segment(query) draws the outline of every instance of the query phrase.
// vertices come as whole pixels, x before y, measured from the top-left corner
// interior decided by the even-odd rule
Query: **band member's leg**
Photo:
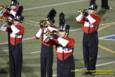
[[[108,4],[108,0],[101,0],[101,5],[102,3],[101,8],[107,9],[111,9],[110,8]]]
[[[47,66],[46,64],[47,68],[47,77],[52,77],[52,74],[53,70],[52,72],[53,60],[53,46],[49,46],[47,49],[47,56],[46,54],[47,58],[47,64],[46,62]]]

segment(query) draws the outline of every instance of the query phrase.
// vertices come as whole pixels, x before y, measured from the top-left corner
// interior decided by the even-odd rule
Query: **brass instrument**
[[[80,9],[76,12],[80,13],[84,13],[88,11],[88,9]]]
[[[44,29],[42,28],[46,28],[51,25],[50,24],[48,21],[49,20],[40,20],[40,24],[39,22],[40,28]],[[55,35],[53,34],[58,34],[58,31],[54,30],[52,32],[50,31],[45,32],[47,33],[43,33],[46,34],[48,36]]]
[[[80,9],[76,12],[81,13],[83,12],[83,9]]]
[[[40,28],[46,28],[47,26],[47,20],[40,20],[40,23],[39,21]]]
[[[3,16],[4,10],[6,9],[4,5],[2,4],[0,4],[0,24],[2,24],[6,22],[8,20],[4,17]]]

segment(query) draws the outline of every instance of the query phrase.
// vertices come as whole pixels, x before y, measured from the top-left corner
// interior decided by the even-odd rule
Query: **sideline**
[[[40,6],[29,8],[24,9],[24,11],[29,11],[39,9],[51,7],[63,5],[75,3],[86,1],[88,0],[73,0],[75,1],[71,1],[60,3],[52,4]]]

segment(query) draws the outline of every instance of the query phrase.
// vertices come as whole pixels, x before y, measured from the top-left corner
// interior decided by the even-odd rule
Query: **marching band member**
[[[84,34],[83,35],[83,51],[84,61],[86,69],[86,72],[84,73],[85,75],[90,74],[90,75],[94,73],[95,73],[96,68],[96,64],[98,51],[98,28],[101,21],[100,17],[96,15],[96,11],[97,7],[96,4],[94,4],[90,6],[88,10],[84,10],[84,11],[80,13],[80,15],[76,17],[76,21],[82,24],[82,28],[81,28]]]
[[[69,37],[67,33],[67,29],[66,28],[64,29],[60,29],[58,34],[54,33],[56,32],[54,30],[52,35],[51,33],[51,36],[46,39],[45,42],[51,45],[55,45],[56,46],[56,50],[55,48],[56,51],[57,59],[57,77],[75,77],[75,72],[72,72],[72,70],[75,70],[75,66],[73,54],[74,50],[75,40],[74,39]]]
[[[56,12],[53,8],[49,13],[47,17],[48,20],[44,20],[40,21],[40,28],[35,37],[38,39],[40,39],[42,43],[41,44],[41,53],[40,57],[41,71],[41,77],[52,77],[52,73],[53,73],[52,69],[53,61],[53,45],[50,45],[44,42],[44,41],[48,36],[47,35],[48,33],[54,31],[52,30],[56,30],[57,32],[57,30],[54,25],[55,19],[54,21],[55,14],[56,16]]]
[[[14,19],[14,17],[15,16],[11,15],[10,14],[9,19],[7,23],[9,24],[4,24],[1,28],[2,31],[5,31],[9,33],[9,53],[10,63],[9,61],[10,65],[9,67],[10,69],[10,77],[21,77],[22,63],[22,40],[24,33],[24,28],[23,24],[19,22],[21,19]]]
[[[46,73],[47,73],[47,77],[52,77],[52,72],[53,58],[53,46],[46,43],[44,41],[47,37],[47,32],[49,32],[50,30],[50,32],[54,30],[58,30],[54,28],[49,25],[50,26],[46,26],[46,24],[49,24],[49,21],[41,21],[41,24],[39,25],[44,26],[45,24],[46,27],[45,28],[41,27],[37,33],[36,36],[36,38],[41,40],[42,44],[41,42],[41,56],[40,54],[41,58],[40,56],[41,70],[41,77],[46,77]]]

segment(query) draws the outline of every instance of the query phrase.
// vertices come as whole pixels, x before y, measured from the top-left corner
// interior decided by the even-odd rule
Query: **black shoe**
[[[91,71],[91,70],[84,72],[83,75],[95,75],[96,71],[94,70]]]
[[[90,72],[84,72],[83,75],[92,75],[92,73]]]

